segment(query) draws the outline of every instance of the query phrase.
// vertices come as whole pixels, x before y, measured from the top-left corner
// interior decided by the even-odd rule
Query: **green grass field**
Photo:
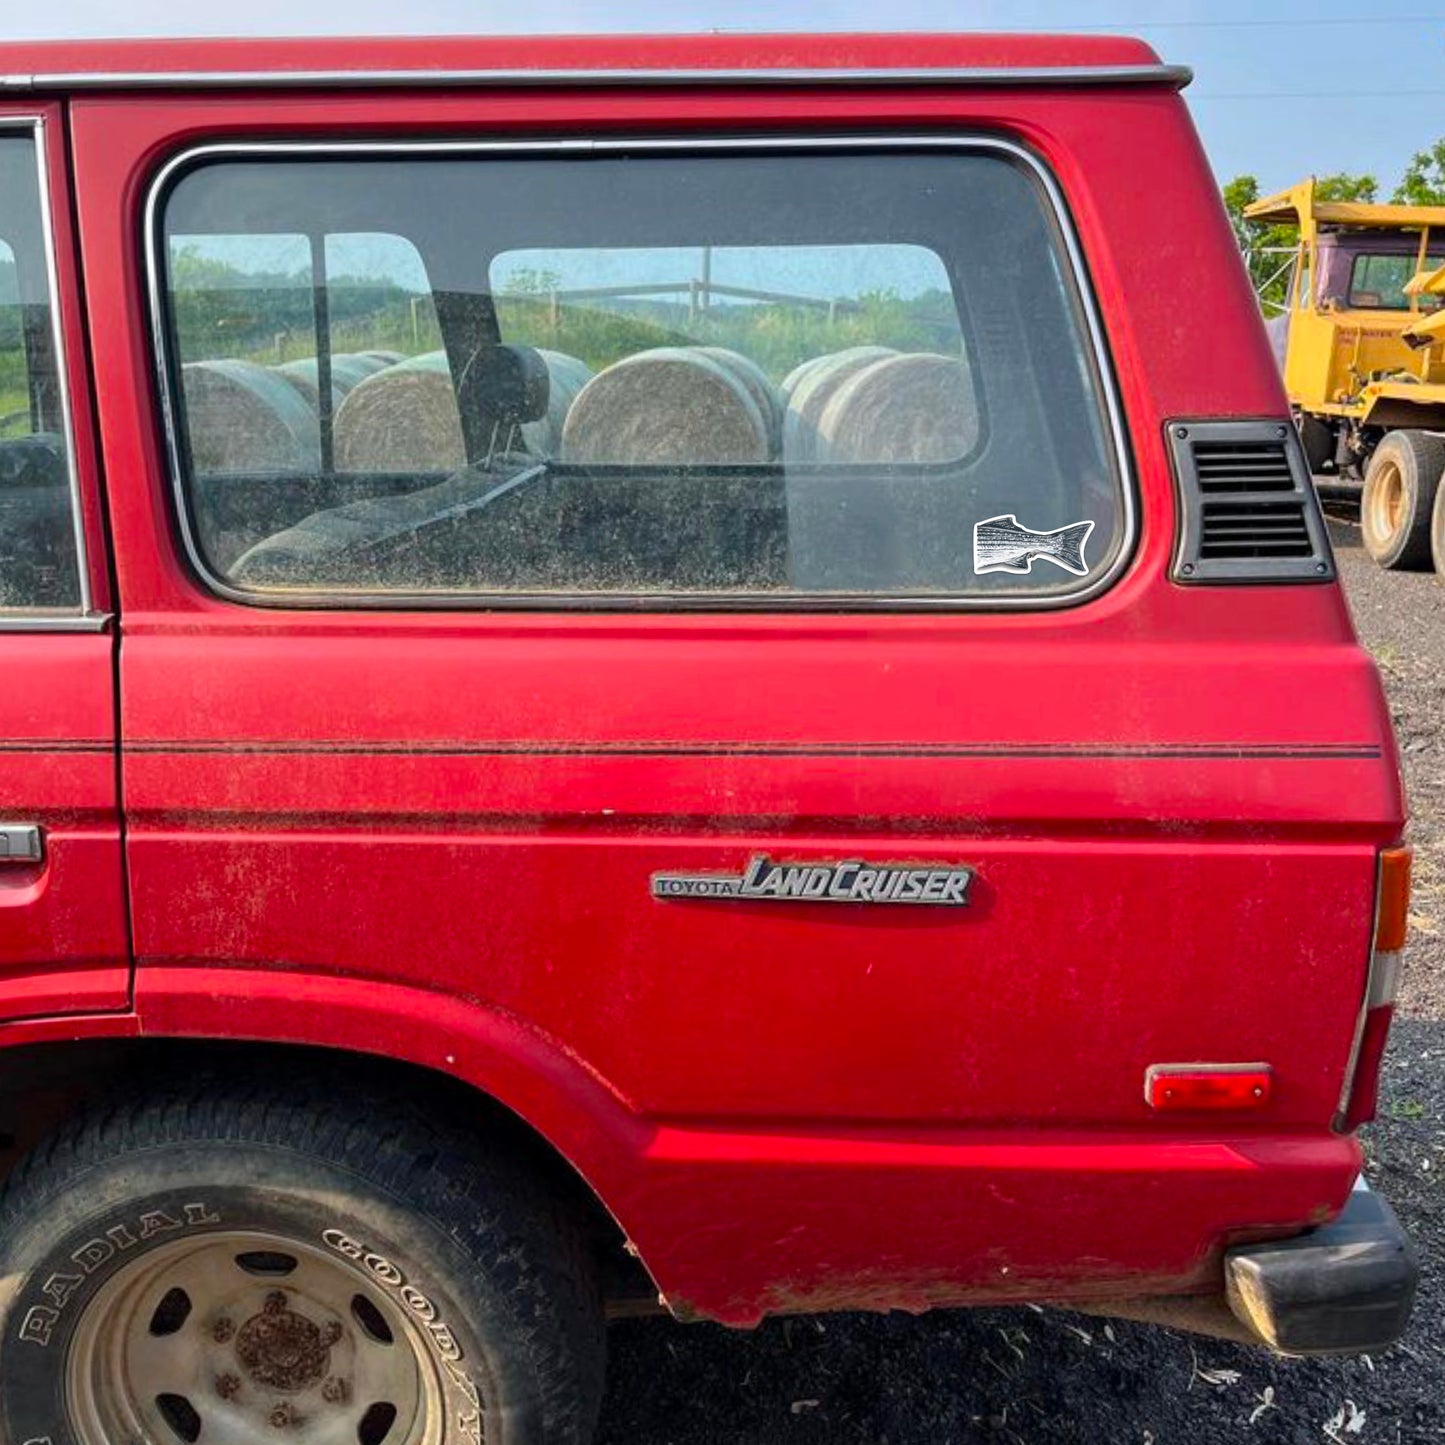
[[[751,358],[778,383],[803,360],[859,344],[887,345],[903,351],[933,350],[956,355],[963,348],[953,299],[941,290],[905,298],[886,292],[843,298],[833,307],[789,301],[744,302],[721,298],[692,310],[685,300],[627,297],[556,299],[541,288],[500,293],[494,300],[501,340],[574,354],[596,372],[628,355],[657,346],[710,345],[732,348]],[[316,354],[312,292],[300,275],[248,275],[186,247],[173,258],[172,291],[182,360],[236,358],[272,366]],[[441,349],[442,342],[429,294],[413,294],[394,283],[370,277],[337,276],[327,290],[332,353],[387,349],[409,356]]]
[[[951,299],[940,292],[904,299],[885,293],[849,299],[835,310],[786,302],[722,303],[691,311],[685,301],[611,298],[604,304],[553,302],[545,295],[512,293],[495,298],[502,341],[574,354],[596,372],[635,352],[662,346],[711,345],[732,348],[751,358],[778,383],[803,360],[859,344],[887,345],[903,351],[933,350],[957,355],[962,345]],[[316,355],[310,290],[296,286],[294,278],[258,278],[255,286],[218,283],[213,262],[197,265],[202,274],[181,281],[174,300],[182,361],[234,358],[271,366]],[[440,350],[442,341],[429,296],[412,296],[397,286],[364,278],[340,278],[331,294],[333,354],[381,349],[409,356]],[[19,323],[5,328],[0,314],[0,436],[21,436],[31,431]]]
[[[778,304],[718,305],[690,316],[685,306],[653,303],[615,310],[566,303],[553,309],[546,300],[505,295],[498,300],[498,325],[503,342],[555,350],[578,357],[595,371],[642,350],[664,346],[711,345],[732,348],[753,359],[778,383],[803,360],[860,344],[885,345],[906,351],[933,350],[957,354],[960,348],[957,320],[939,306],[887,297],[864,298],[857,308],[831,318],[820,309]],[[333,353],[388,349],[409,356],[442,349],[442,338],[431,315],[413,320],[409,306],[383,308],[369,316],[349,318],[331,329]],[[187,360],[239,358],[270,366],[315,355],[315,337],[309,329],[279,330],[259,344],[255,336],[182,322],[182,357]]]
[[[17,345],[13,348],[0,346],[0,438],[26,435],[31,430],[25,381],[24,359]]]

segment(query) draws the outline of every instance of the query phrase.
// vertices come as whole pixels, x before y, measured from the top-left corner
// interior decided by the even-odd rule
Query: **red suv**
[[[777,1312],[1045,1301],[1185,1324],[1299,1353],[1380,1347],[1404,1327],[1416,1268],[1394,1216],[1361,1182],[1356,1127],[1371,1115],[1402,945],[1409,865],[1396,757],[1376,671],[1356,643],[1265,335],[1172,68],[1129,40],[903,37],[147,44],[0,48],[0,1107],[7,1179],[0,1207],[0,1434],[17,1445],[202,1445],[213,1440],[583,1442],[598,1410],[606,1313],[639,1301],[738,1326]]]

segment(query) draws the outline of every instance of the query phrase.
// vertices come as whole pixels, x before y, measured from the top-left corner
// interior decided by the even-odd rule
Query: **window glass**
[[[54,338],[52,306],[35,141],[31,136],[0,131],[0,612],[76,610],[81,604],[67,447]]]
[[[1125,500],[1101,398],[1103,385],[1057,225],[1037,178],[1009,156],[985,151],[544,156],[531,153],[203,160],[174,183],[163,208],[170,362],[182,381],[181,452],[191,535],[204,568],[234,588],[250,592],[559,599],[750,597],[783,605],[829,599],[1051,599],[1102,579],[1125,545]]]
[[[1409,310],[1410,299],[1403,288],[1417,272],[1416,254],[1380,253],[1365,253],[1354,257],[1350,275],[1349,305],[1361,309]],[[1428,255],[1425,265],[1426,272],[1438,269],[1445,261],[1445,253]],[[1440,297],[1425,295],[1419,298],[1422,309],[1433,310],[1440,304]]]

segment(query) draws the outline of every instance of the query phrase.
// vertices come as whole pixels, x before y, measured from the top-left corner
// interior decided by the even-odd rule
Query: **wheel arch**
[[[597,1247],[612,1305],[632,1311],[657,1300],[657,1289],[624,1221],[628,1209],[618,1195],[652,1132],[609,1087],[556,1044],[508,1017],[421,990],[356,980],[208,969],[156,971],[184,977],[152,978],[138,991],[136,1015],[84,1019],[84,1029],[10,1026],[0,1073],[0,1183],[18,1157],[75,1111],[125,1090],[160,1088],[171,1080],[243,1071],[247,1077],[313,1079],[318,1086],[345,1089],[351,1080],[407,1092],[451,1120],[504,1145],[543,1176],[563,1201],[580,1212]]]

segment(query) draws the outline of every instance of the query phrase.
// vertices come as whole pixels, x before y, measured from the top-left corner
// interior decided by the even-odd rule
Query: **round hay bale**
[[[363,380],[379,371],[389,364],[368,353],[338,353],[331,357],[331,371],[333,408],[338,407],[348,393]],[[316,358],[310,357],[282,364],[272,369],[289,382],[308,402],[314,409],[318,409],[318,382],[319,366]]]
[[[878,361],[898,354],[891,348],[876,346],[858,346],[817,358],[791,374],[798,378],[789,395],[783,423],[782,452],[785,459],[798,462],[819,460],[818,428],[823,415],[833,397],[855,374]]]
[[[338,469],[349,471],[453,471],[465,465],[464,442],[448,358],[440,350],[408,359],[374,374],[349,393],[336,416],[335,445]],[[537,349],[536,354],[547,367],[549,401],[546,415],[520,427],[527,449],[537,455],[554,456],[560,452],[563,427],[570,405],[594,374],[584,363],[568,354]]]
[[[557,457],[561,451],[566,418],[573,402],[594,375],[591,369],[578,358],[564,353],[538,348],[538,354],[546,365],[549,378],[549,397],[546,417],[523,424],[522,430],[528,451],[538,456]]]
[[[768,422],[749,390],[733,371],[695,349],[659,348],[625,357],[589,381],[573,404],[564,426],[563,451],[569,461],[586,463],[660,465],[765,463],[769,458]]]
[[[834,353],[827,353],[821,356],[816,356],[805,360],[788,373],[781,384],[780,391],[783,403],[785,407],[797,387],[813,368],[830,360]]]
[[[350,354],[355,356],[367,358],[377,361],[381,367],[391,366],[405,360],[404,353],[392,350],[368,349]]]
[[[291,383],[264,366],[240,360],[217,360],[186,363],[181,370],[192,467],[201,474],[268,472],[303,474],[320,470],[320,441],[316,414]]]
[[[445,352],[437,351],[405,360],[366,377],[347,394],[336,413],[334,428],[335,462],[338,470],[349,472],[451,472],[465,465],[465,450],[455,393]]]
[[[315,412],[319,412],[319,388],[317,378],[317,366],[314,358],[289,362],[269,368],[279,377],[290,385]],[[333,408],[342,399],[333,385]]]
[[[978,421],[971,378],[963,359],[930,353],[911,353],[881,359],[852,374],[832,396],[818,424],[818,452],[829,460],[847,463],[936,463],[956,460],[971,451],[978,437]]]
[[[706,346],[697,348],[699,352],[727,368],[745,385],[767,421],[771,454],[776,455],[780,449],[783,417],[783,404],[777,390],[761,367],[750,358],[736,351],[722,347]]]

